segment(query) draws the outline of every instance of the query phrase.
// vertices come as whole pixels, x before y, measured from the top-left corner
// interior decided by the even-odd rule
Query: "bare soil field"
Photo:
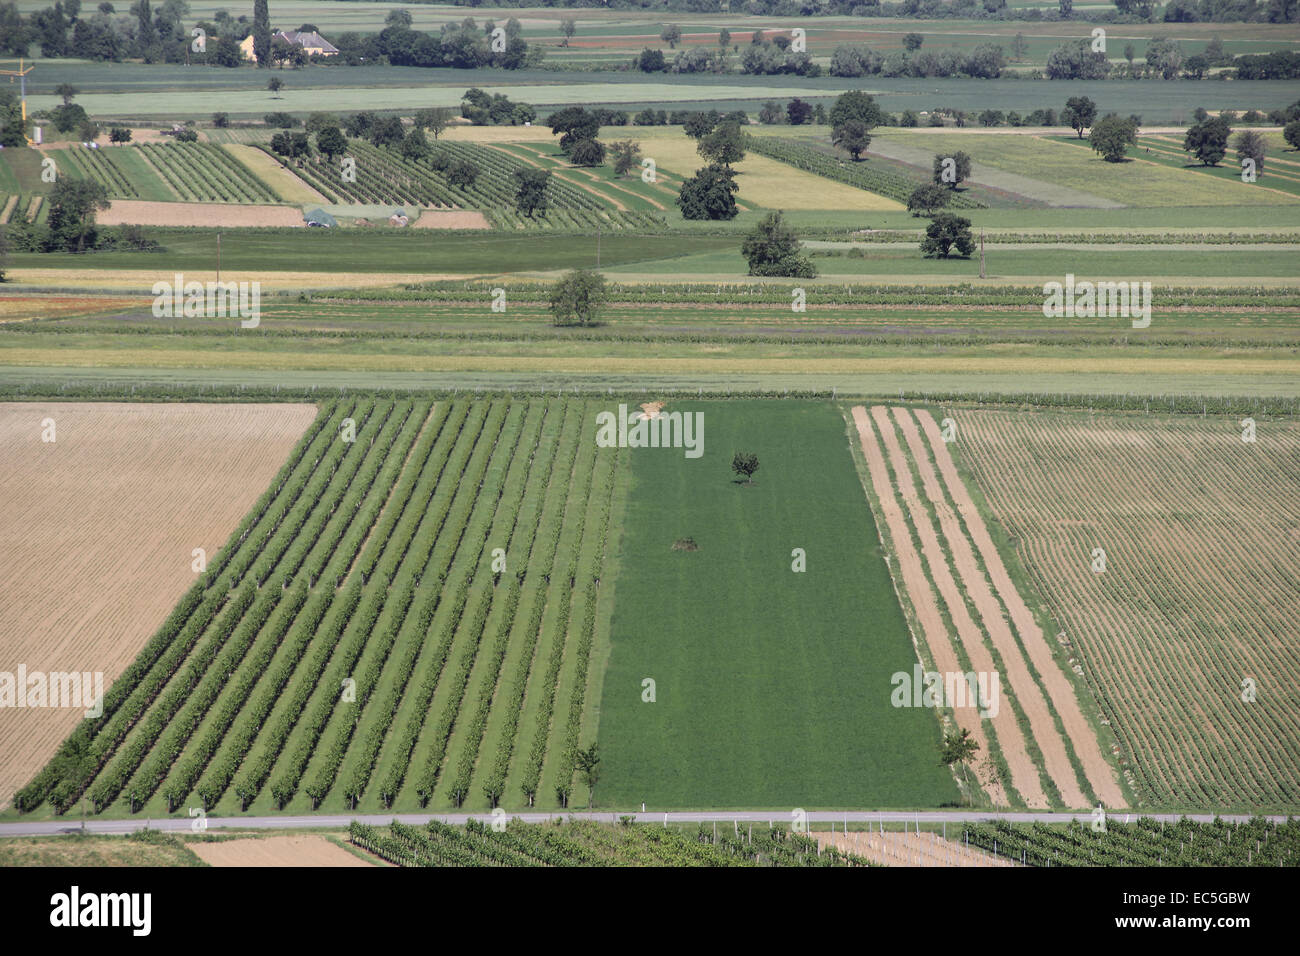
[[[15,837],[0,839],[0,868],[11,867],[156,867],[203,866],[202,862],[181,839],[173,837],[154,842],[133,839],[127,836],[69,833],[51,837]]]
[[[980,410],[953,411],[959,430],[958,456],[987,500],[992,515],[1006,528],[1060,631],[1056,639],[1068,652],[1067,664],[1085,680],[1118,740],[1120,767],[1142,806],[1262,810],[1300,805],[1300,674],[1300,635],[1295,616],[1300,594],[1300,422],[1260,419],[1253,441],[1244,441],[1241,418]],[[1104,552],[1104,569],[1094,571],[1097,548]]]
[[[418,218],[410,227],[425,229],[490,229],[491,225],[480,211],[472,210],[420,209]]]
[[[935,833],[886,832],[880,833],[854,831],[847,833],[809,832],[821,848],[829,846],[886,866],[945,867],[1013,867],[1019,864],[997,857],[985,851],[947,840]]]
[[[194,842],[188,845],[204,862],[217,867],[369,867],[373,865],[319,834],[281,835],[214,842]]]
[[[298,208],[290,206],[165,202],[138,200],[113,200],[109,209],[99,213],[99,222],[104,225],[193,226],[222,227],[261,226],[305,226],[302,214]]]
[[[313,405],[74,403],[0,403],[0,542],[0,568],[4,569],[4,600],[0,602],[0,673],[102,672],[105,690],[150,637],[195,578],[193,550],[201,547],[210,561],[270,481],[318,411]],[[4,707],[0,709],[0,807],[47,762],[83,713],[84,707]]]

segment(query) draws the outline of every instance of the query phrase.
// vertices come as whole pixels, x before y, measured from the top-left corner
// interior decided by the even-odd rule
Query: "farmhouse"
[[[272,37],[272,43],[277,37],[289,43],[302,47],[308,56],[315,55],[331,56],[339,53],[338,49],[314,31],[301,32],[297,31],[276,31]],[[253,50],[254,42],[251,34],[240,43],[240,50],[245,59],[256,62],[257,58]]]

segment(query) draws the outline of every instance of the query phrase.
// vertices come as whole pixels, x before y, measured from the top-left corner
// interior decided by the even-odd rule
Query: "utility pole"
[[[986,277],[985,270],[984,242],[984,230],[982,226],[981,230],[980,247],[980,278],[983,279]]]

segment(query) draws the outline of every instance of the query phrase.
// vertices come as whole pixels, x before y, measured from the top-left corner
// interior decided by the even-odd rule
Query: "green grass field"
[[[915,657],[849,451],[843,418],[831,404],[686,402],[670,409],[704,416],[704,456],[690,461],[677,449],[629,450],[632,471],[612,628],[612,647],[601,701],[599,734],[605,762],[597,796],[602,802],[660,807],[807,807],[936,805],[958,799],[951,777],[936,758],[940,726],[931,712],[890,707],[889,674],[911,668]],[[728,465],[735,450],[754,451],[762,464],[751,487],[736,483]],[[807,572],[791,571],[793,548],[806,550]],[[696,552],[673,551],[674,541],[690,536],[699,545]],[[656,702],[642,702],[643,679],[656,681]]]

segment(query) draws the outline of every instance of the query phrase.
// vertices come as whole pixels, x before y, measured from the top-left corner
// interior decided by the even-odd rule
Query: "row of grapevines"
[[[325,680],[315,705],[300,727],[298,744],[289,754],[286,765],[271,788],[277,806],[282,808],[294,795],[324,729],[334,711],[337,700],[337,688],[345,677],[350,676],[357,660],[363,651],[380,613],[397,569],[405,558],[409,542],[416,529],[416,521],[405,523],[412,529],[405,535],[408,544],[397,553],[391,548],[386,550],[380,574],[385,586],[373,590],[361,609],[359,624],[351,629],[348,638],[340,646],[338,659],[331,662],[332,679]],[[498,415],[492,431],[494,444],[501,422]],[[315,802],[318,798],[315,794],[310,794]],[[331,769],[330,780],[332,784],[333,773]]]
[[[535,799],[546,754],[559,675],[563,662],[573,596],[574,582],[571,572],[559,582],[560,592],[552,642],[541,687],[542,694],[537,726],[524,769],[521,787],[531,807]],[[577,518],[571,529],[574,555],[579,550],[585,530],[586,506],[590,494],[595,463],[594,443],[582,442],[583,459],[579,462],[576,448],[574,461],[570,463],[572,474],[581,476],[582,488],[574,488],[572,476],[564,484],[572,490],[565,502],[564,517],[568,518],[568,509],[575,502],[579,504]],[[556,550],[560,531],[565,525],[564,518],[553,532],[557,536]]]

